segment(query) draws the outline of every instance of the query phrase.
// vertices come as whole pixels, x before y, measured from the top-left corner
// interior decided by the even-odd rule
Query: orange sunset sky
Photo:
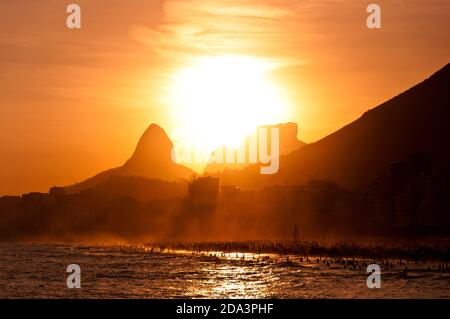
[[[293,121],[299,124],[299,140],[314,142],[359,117],[362,113],[421,81],[450,61],[450,2],[445,0],[418,1],[414,0],[369,1],[251,0],[164,0],[74,0],[81,8],[81,30],[71,30],[66,27],[66,7],[70,2],[58,0],[27,1],[16,0],[0,2],[0,195],[11,195],[34,191],[46,191],[52,185],[68,185],[91,176],[102,170],[121,165],[131,154],[140,136],[150,123],[158,123],[176,143],[211,145],[211,140],[201,139],[211,129],[240,128],[233,133],[218,135],[238,139],[254,124],[275,124],[281,121]],[[366,6],[376,2],[382,7],[382,29],[368,29],[366,25]],[[214,73],[220,79],[210,85],[197,78]],[[198,108],[197,102],[212,105],[211,112],[201,109],[191,113],[190,107]],[[204,116],[198,122],[201,111]]]

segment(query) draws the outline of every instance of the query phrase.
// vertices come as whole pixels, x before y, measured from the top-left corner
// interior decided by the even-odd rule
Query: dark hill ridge
[[[181,179],[189,179],[195,172],[183,166],[174,163],[171,156],[173,145],[169,138],[161,127],[155,124],[151,124],[140,139],[132,156],[123,166],[104,171],[80,183],[66,187],[67,193],[76,193],[86,189],[92,188],[103,182],[112,176],[135,176],[144,177],[150,179],[158,179],[166,181],[173,181]]]
[[[421,153],[427,153],[431,158],[434,171],[449,168],[450,159],[450,63],[426,80],[401,94],[375,108],[368,111],[362,117],[334,133],[314,143],[306,145],[299,150],[280,158],[280,170],[278,174],[261,176],[257,167],[253,166],[245,169],[241,172],[224,172],[221,177],[225,182],[235,184],[245,188],[256,188],[278,183],[287,184],[301,184],[311,178],[316,179],[332,179],[340,185],[350,189],[364,189],[379,174],[388,172],[390,162],[404,160],[410,156]]]

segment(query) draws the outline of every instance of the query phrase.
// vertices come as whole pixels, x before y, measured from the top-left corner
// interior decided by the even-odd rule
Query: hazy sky
[[[409,1],[269,0],[195,0],[191,1],[171,0],[76,0],[0,1],[0,195],[37,191],[47,191],[49,186],[70,184],[84,179],[104,169],[121,165],[131,154],[140,136],[150,123],[159,123],[171,136],[176,129],[172,108],[163,101],[171,75],[189,64],[194,57],[208,55],[244,55],[277,61],[277,68],[271,71],[271,77],[284,91],[292,107],[287,120],[297,122],[300,128],[299,138],[310,143],[321,138],[359,117],[362,113],[421,81],[450,61],[450,2],[446,0]],[[66,6],[72,2],[80,4],[82,16],[82,29],[70,31],[66,26]],[[370,30],[366,27],[366,6],[376,2],[382,7],[382,29]]]

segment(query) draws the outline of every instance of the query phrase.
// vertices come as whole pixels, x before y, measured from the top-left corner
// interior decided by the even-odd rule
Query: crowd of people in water
[[[218,259],[228,259],[258,262],[277,262],[287,266],[297,266],[303,264],[319,264],[329,268],[337,269],[366,271],[367,266],[374,263],[379,265],[384,271],[399,270],[406,275],[410,269],[407,266],[421,264],[420,271],[436,271],[445,272],[450,271],[450,246],[446,243],[403,245],[372,245],[360,246],[353,243],[333,243],[303,242],[218,242],[214,243],[202,242],[193,243],[167,242],[155,242],[130,247],[144,250],[150,253],[178,253],[183,252],[193,256]]]

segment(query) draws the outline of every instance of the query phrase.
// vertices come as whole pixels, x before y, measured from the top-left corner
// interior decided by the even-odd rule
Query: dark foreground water
[[[241,255],[230,254],[223,258],[208,257],[186,253],[152,253],[143,249],[129,248],[118,246],[96,246],[57,244],[20,244],[0,243],[0,298],[450,298],[450,273],[439,271],[436,264],[408,264],[409,274],[402,273],[403,265],[396,265],[393,269],[382,272],[380,289],[368,289],[366,283],[367,275],[364,269],[351,270],[334,263],[329,266],[321,262],[303,262],[291,258],[289,263],[273,256],[271,260],[252,259],[253,255],[246,255],[243,261]],[[66,285],[67,274],[66,269],[68,264],[78,264],[81,268],[81,289],[68,289]]]

